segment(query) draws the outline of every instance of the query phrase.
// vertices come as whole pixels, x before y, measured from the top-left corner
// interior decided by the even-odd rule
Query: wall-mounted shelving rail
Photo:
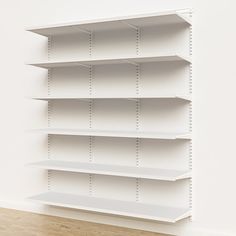
[[[192,154],[191,140],[192,118],[191,110],[192,76],[192,64],[191,66],[192,47],[191,42],[192,38],[190,13],[186,13],[176,11],[168,12],[107,19],[85,21],[72,23],[51,25],[26,29],[29,31],[44,36],[48,37],[50,50],[52,38],[55,37],[59,38],[68,35],[85,34],[89,34],[89,53],[88,57],[70,60],[66,59],[31,62],[27,64],[46,69],[48,69],[50,79],[52,69],[65,68],[84,67],[88,69],[89,73],[89,95],[83,95],[59,96],[48,93],[46,96],[33,97],[33,99],[47,101],[49,108],[49,113],[50,125],[52,122],[50,115],[50,104],[54,102],[66,101],[83,100],[89,102],[89,129],[54,128],[50,127],[44,129],[37,129],[36,132],[48,135],[49,140],[51,136],[76,136],[89,138],[89,154],[90,158],[89,162],[62,160],[55,158],[31,163],[28,165],[38,168],[48,170],[51,176],[53,171],[68,173],[88,174],[90,194],[86,195],[74,194],[61,191],[49,191],[29,198],[36,202],[49,205],[122,216],[173,223],[185,218],[191,216],[191,206],[192,188],[191,184]],[[166,100],[182,100],[188,108],[189,116],[188,124],[189,128],[183,130],[183,132],[168,132],[146,131],[140,129],[140,100],[149,100],[147,99]],[[155,94],[141,95],[140,90],[140,68],[143,64],[156,63],[179,63],[190,70],[188,81],[189,87],[184,92],[168,93],[164,92]],[[148,140],[152,140],[189,142],[189,166],[181,168],[159,168],[140,166],[140,143],[143,139]],[[133,100],[136,104],[136,130],[115,130],[93,129],[92,124],[93,101],[104,99],[108,100],[121,99]],[[131,64],[135,66],[136,70],[136,95],[105,95],[96,95],[92,94],[93,67],[104,65],[108,66],[119,64]],[[188,44],[189,52],[176,53],[178,50],[171,53],[140,53],[141,42],[140,29],[155,27],[167,28],[176,25],[189,29],[189,35]],[[166,182],[186,181],[189,186],[189,203],[188,207],[164,206],[157,204],[142,202],[139,198],[141,188],[139,179]],[[121,165],[92,162],[93,137],[118,138],[118,139],[127,138],[136,139],[136,166]],[[112,31],[126,30],[130,28],[136,32],[136,37],[134,42],[136,46],[136,55],[126,56],[99,56],[94,57],[92,50],[94,36],[97,33]],[[136,178],[136,201],[131,201],[110,199],[93,196],[92,191],[92,175],[131,178]],[[52,85],[48,81],[49,91]],[[48,144],[50,147],[50,140]]]

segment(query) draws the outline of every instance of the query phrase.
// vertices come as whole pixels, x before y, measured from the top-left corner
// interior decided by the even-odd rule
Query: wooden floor
[[[25,212],[0,208],[0,235],[3,236],[165,236],[160,234],[145,231],[135,230],[125,228],[92,223],[87,222],[68,219],[58,217],[48,216]]]

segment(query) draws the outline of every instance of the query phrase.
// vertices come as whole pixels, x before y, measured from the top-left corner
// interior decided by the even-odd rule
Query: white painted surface
[[[159,232],[175,233],[179,235],[215,235],[234,235],[236,231],[234,213],[236,209],[235,201],[236,195],[235,186],[235,151],[234,144],[235,118],[234,105],[235,97],[234,60],[232,51],[235,51],[235,27],[231,26],[235,19],[235,2],[231,0],[222,1],[192,1],[180,0],[176,1],[160,0],[139,2],[135,1],[95,1],[91,3],[76,1],[47,1],[6,1],[1,6],[1,45],[1,70],[2,74],[1,99],[2,110],[1,123],[1,163],[1,205],[47,213],[124,226],[146,229]],[[41,146],[46,145],[44,137],[26,134],[26,129],[45,125],[46,105],[38,105],[23,98],[40,90],[44,93],[45,80],[40,79],[47,73],[24,65],[25,60],[41,58],[45,60],[46,44],[45,38],[39,38],[23,31],[26,26],[100,18],[134,14],[180,8],[184,8],[194,6],[194,109],[194,183],[193,222],[180,222],[175,226],[110,217],[57,209],[40,208],[35,205],[28,204],[25,198],[33,193],[46,191],[45,185],[47,181],[45,174],[40,171],[30,170],[24,166],[27,162],[41,160],[44,155]],[[165,165],[165,160],[156,160],[154,153],[150,153],[149,157],[161,166]],[[178,143],[172,143],[173,147],[179,151],[182,147]],[[86,184],[80,179],[79,186],[86,188]],[[174,154],[170,151],[164,155],[171,158]],[[112,148],[115,143],[111,141],[109,150],[112,154]],[[5,97],[11,95],[7,107]],[[76,111],[83,127],[83,118]],[[109,141],[101,140],[101,146]],[[68,79],[73,80],[73,74],[69,75]],[[71,89],[76,93],[77,85]],[[71,157],[76,156],[76,152],[72,152]],[[150,85],[146,84],[145,88],[150,89]],[[81,108],[86,109],[84,105],[80,104]],[[58,138],[62,143],[67,141]],[[82,152],[84,144],[76,147],[81,147]],[[228,58],[228,60],[221,60],[221,58]],[[124,164],[130,160],[123,160]],[[175,150],[175,155],[180,155]],[[86,87],[86,81],[82,84]],[[106,76],[110,76],[108,71]],[[156,85],[155,89],[159,89]]]

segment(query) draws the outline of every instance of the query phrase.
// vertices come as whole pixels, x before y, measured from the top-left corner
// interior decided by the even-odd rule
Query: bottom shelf
[[[190,210],[183,208],[167,207],[150,204],[133,202],[124,201],[108,199],[71,194],[54,192],[50,191],[50,192],[43,193],[29,198],[30,200],[44,204],[53,206],[64,207],[89,211],[110,214],[122,216],[133,217],[143,219],[174,223],[182,219],[186,218],[190,216]]]

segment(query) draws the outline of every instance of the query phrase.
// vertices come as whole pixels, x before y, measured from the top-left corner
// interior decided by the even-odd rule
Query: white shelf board
[[[62,135],[83,136],[87,136],[108,137],[120,137],[133,138],[154,139],[166,139],[170,140],[181,139],[187,139],[185,140],[191,139],[191,137],[190,133],[164,133],[154,132],[134,131],[112,131],[108,130],[78,129],[62,129],[48,128],[46,129],[38,129],[32,130],[40,133],[56,135]]]
[[[139,97],[131,96],[98,96],[84,97],[80,97],[76,96],[72,97],[64,96],[65,97],[55,96],[46,96],[36,97],[32,97],[32,99],[39,100],[47,101],[62,100],[80,100],[99,99],[122,99],[131,100],[146,99],[177,99],[182,100],[191,101],[191,96],[189,95],[171,95],[173,94],[168,95],[168,94],[163,95],[159,94],[161,95],[140,96]]]
[[[163,169],[150,168],[140,167],[124,166],[112,165],[93,163],[73,162],[69,161],[51,160],[42,161],[31,163],[28,165],[42,169],[52,170],[83,173],[94,174],[105,175],[125,177],[137,178],[157,180],[168,181],[175,181],[183,179],[186,179],[191,177],[190,171],[173,170]]]
[[[143,219],[153,220],[157,221],[173,223],[190,216],[191,214],[189,209],[182,208],[168,207],[155,205],[151,204],[132,202],[116,200],[85,196],[64,193],[54,192],[47,192],[28,198],[32,201],[44,204],[53,206],[70,208],[88,211],[110,214],[122,216],[133,217]]]
[[[152,26],[171,24],[182,24],[191,25],[191,19],[185,15],[181,14],[181,12],[175,11],[166,12],[147,14],[137,15],[121,17],[117,17],[105,19],[99,19],[82,21],[78,22],[74,22],[58,24],[53,24],[51,25],[32,27],[25,30],[41,35],[48,37],[55,35],[69,34],[81,32],[89,33],[89,32],[105,30],[109,30],[113,29],[114,30],[123,29],[129,27],[136,28]]]
[[[181,55],[173,54],[171,55],[150,55],[146,56],[130,57],[110,58],[92,58],[84,60],[79,59],[81,60],[62,61],[58,61],[32,62],[27,64],[30,65],[38,67],[47,69],[51,68],[64,67],[85,66],[88,67],[91,65],[122,64],[136,64],[152,62],[157,62],[178,61],[183,61],[188,63],[192,62],[191,61],[190,57]]]

